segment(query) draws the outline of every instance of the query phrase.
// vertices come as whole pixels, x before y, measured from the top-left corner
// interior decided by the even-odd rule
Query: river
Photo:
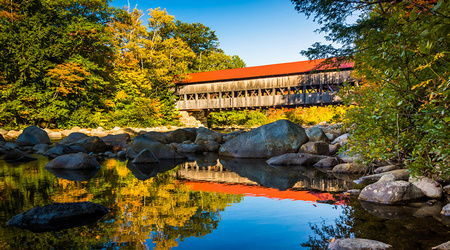
[[[192,156],[188,161],[164,161],[157,165],[136,165],[114,159],[104,160],[99,170],[86,172],[74,171],[50,171],[45,168],[48,158],[34,154],[39,160],[26,163],[9,163],[0,159],[0,249],[217,249],[324,249],[332,237],[355,237],[377,240],[393,245],[395,249],[429,249],[450,239],[449,221],[439,216],[429,217],[424,210],[436,208],[420,202],[406,207],[376,206],[343,196],[343,192],[353,187],[354,176],[336,176],[324,170],[311,167],[273,167],[260,160],[218,159],[215,154]],[[110,211],[98,221],[88,225],[56,231],[38,233],[8,226],[6,222],[14,216],[35,207],[57,202],[76,202],[91,201],[108,207]]]

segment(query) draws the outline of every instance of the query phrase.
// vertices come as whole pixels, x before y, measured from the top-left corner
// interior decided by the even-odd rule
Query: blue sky
[[[304,15],[296,12],[292,3],[288,0],[150,0],[144,1],[128,0],[132,9],[136,6],[146,14],[148,9],[160,7],[164,9],[177,20],[189,23],[199,22],[215,31],[220,43],[220,47],[229,55],[238,55],[246,62],[247,66],[255,66],[306,60],[307,58],[299,54],[300,51],[306,49],[315,42],[324,42],[323,34],[313,33],[319,26],[310,19],[306,19]],[[129,5],[127,0],[112,0],[112,6],[121,7]],[[145,16],[143,21],[147,21],[149,16]]]

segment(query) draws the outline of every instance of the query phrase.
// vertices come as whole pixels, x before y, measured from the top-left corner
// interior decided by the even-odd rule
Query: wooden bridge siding
[[[178,101],[177,105],[180,110],[199,109],[221,109],[255,107],[263,107],[293,105],[300,105],[329,104],[341,101],[338,97],[334,95],[339,85],[346,81],[353,81],[350,77],[351,70],[336,72],[324,72],[308,75],[296,75],[244,80],[194,84],[181,86],[177,90],[178,95],[184,96],[183,100]],[[292,87],[300,88],[302,94],[293,94],[288,89]],[[285,89],[289,93],[278,95],[274,92],[278,89]],[[195,95],[194,100],[188,100],[188,95]],[[216,94],[220,98],[212,99],[212,94]],[[228,98],[223,95],[228,93],[232,95]],[[264,95],[266,91],[270,92],[270,95]],[[252,92],[257,96],[249,96]],[[244,97],[236,97],[240,93]],[[336,89],[328,89],[332,87]],[[199,97],[203,95],[203,99]]]

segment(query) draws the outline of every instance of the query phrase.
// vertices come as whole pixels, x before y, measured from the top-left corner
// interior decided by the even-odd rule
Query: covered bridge
[[[190,74],[190,78],[176,85],[176,94],[180,97],[177,106],[179,110],[206,110],[211,111],[227,109],[287,107],[333,104],[337,104],[341,102],[340,98],[335,95],[339,90],[341,83],[355,81],[350,76],[353,64],[343,64],[338,68],[324,70],[317,67],[324,59],[315,60],[241,68]]]

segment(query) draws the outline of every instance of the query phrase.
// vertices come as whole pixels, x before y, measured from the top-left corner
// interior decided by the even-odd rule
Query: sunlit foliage
[[[422,0],[404,1],[366,1],[342,2],[325,0],[321,1],[300,1],[292,0],[298,10],[312,16],[323,25],[322,31],[328,32],[330,40],[345,45],[340,49],[330,49],[330,46],[316,45],[304,53],[312,57],[319,56],[340,56],[345,59],[353,58],[355,65],[355,76],[363,81],[356,86],[347,88],[343,93],[343,100],[349,104],[357,104],[349,111],[348,123],[357,125],[352,132],[350,144],[354,152],[358,153],[368,161],[389,159],[406,160],[406,164],[417,174],[449,176],[450,142],[450,115],[449,111],[450,97],[449,45],[450,31],[450,2],[441,0],[426,1]],[[346,24],[346,18],[352,15],[360,15],[354,24]]]

